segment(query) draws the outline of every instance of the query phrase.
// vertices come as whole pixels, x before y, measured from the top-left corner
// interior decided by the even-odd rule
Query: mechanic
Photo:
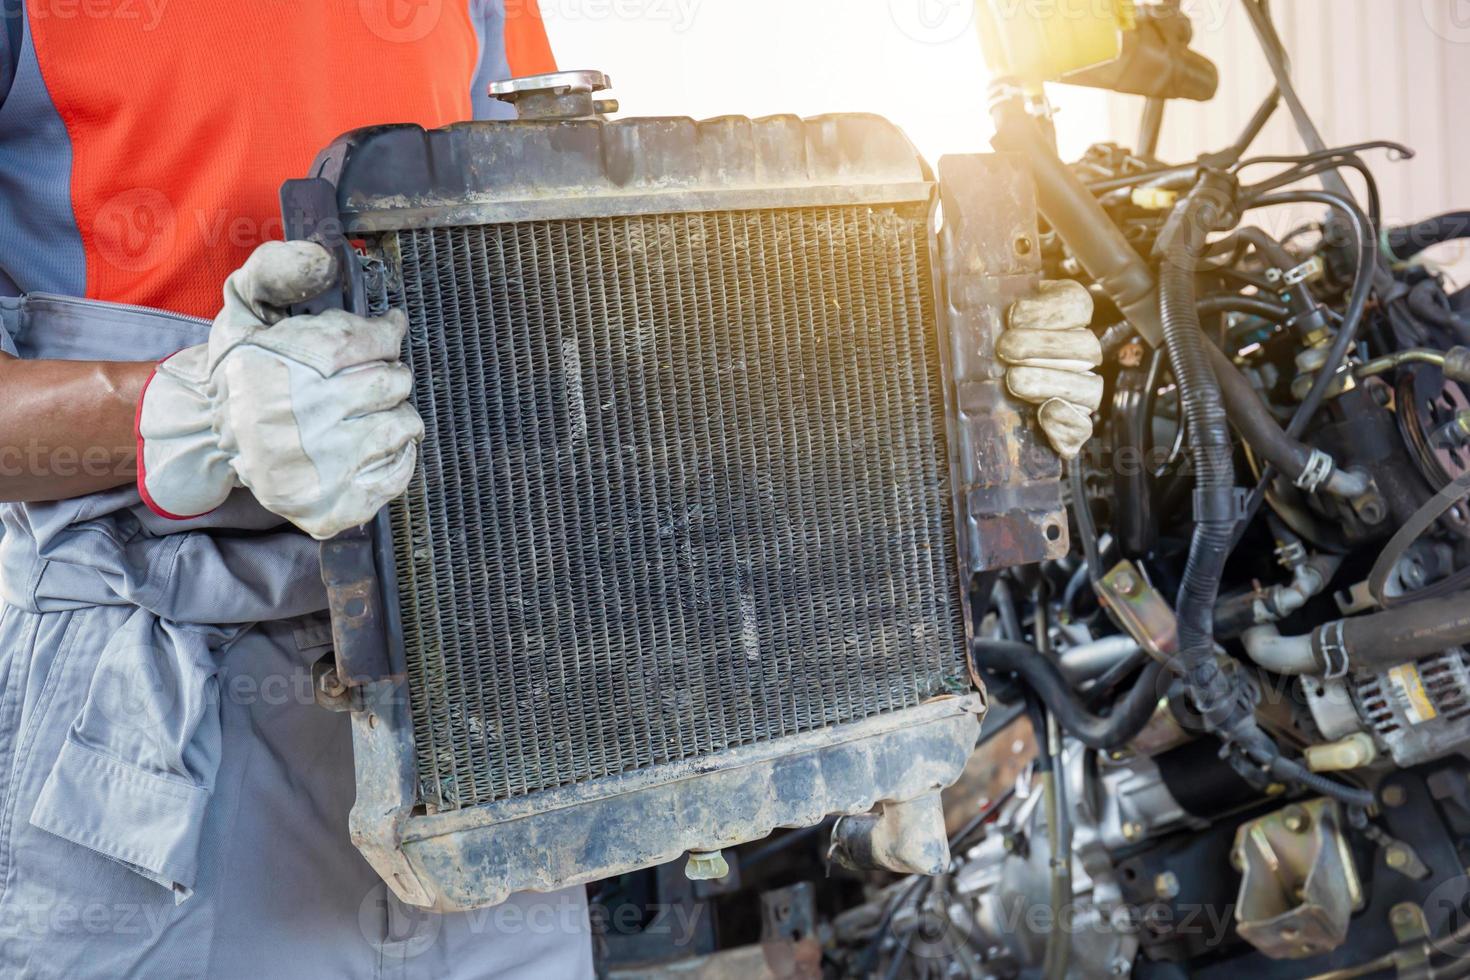
[[[253,4],[6,0],[0,60],[0,514],[0,976],[571,977],[591,975],[590,933],[583,890],[521,897],[476,915],[432,915],[398,905],[348,839],[354,777],[347,717],[314,706],[309,667],[331,649],[315,540],[368,520],[408,482],[422,430],[398,356],[403,318],[364,319],[339,312],[287,319],[285,309],[327,286],[333,264],[318,246],[282,243],[277,197],[282,180],[307,175],[315,154],[341,132],[369,124],[412,121],[428,127],[505,113],[485,92],[492,79],[555,70],[535,0],[326,0]]]

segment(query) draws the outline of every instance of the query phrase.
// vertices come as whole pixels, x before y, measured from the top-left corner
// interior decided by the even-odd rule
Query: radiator
[[[432,811],[479,805],[722,752],[892,712],[968,688],[928,248],[928,204],[893,207],[796,208],[514,223],[400,231],[383,245],[399,257],[402,290],[391,301],[410,313],[409,363],[427,430],[418,477],[391,515],[421,797]]]
[[[492,904],[514,890],[554,888],[759,838],[774,828],[926,800],[960,774],[984,704],[967,671],[965,595],[972,486],[956,458],[984,426],[950,434],[967,413],[957,402],[948,324],[958,315],[936,287],[933,176],[896,128],[871,116],[809,119],[564,119],[468,124],[431,132],[400,125],[350,133],[321,156],[314,177],[284,191],[288,230],[335,244],[350,271],[334,301],[368,313],[399,306],[411,322],[403,354],[427,433],[412,486],[378,521],[323,546],[341,680],[351,688],[358,787],[353,839],[404,901],[447,910]]]

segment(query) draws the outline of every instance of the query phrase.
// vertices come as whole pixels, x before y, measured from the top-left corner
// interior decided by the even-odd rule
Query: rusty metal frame
[[[962,582],[988,571],[1063,557],[1069,550],[1068,525],[1060,491],[1061,463],[1040,432],[1031,409],[1013,398],[1005,388],[1005,367],[995,354],[995,344],[1005,326],[1005,312],[1012,302],[1031,292],[1042,277],[1033,180],[1020,155],[1003,153],[946,156],[939,163],[943,224],[933,241],[935,283],[946,365],[950,445]]]

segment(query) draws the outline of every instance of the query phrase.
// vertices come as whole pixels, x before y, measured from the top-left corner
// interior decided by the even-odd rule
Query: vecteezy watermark
[[[98,208],[92,223],[92,238],[103,260],[122,271],[139,273],[151,270],[165,262],[172,253],[176,239],[178,222],[173,204],[165,194],[153,188],[139,187],[123,191],[111,197]]]
[[[386,41],[393,43],[412,43],[420,41],[427,37],[439,23],[443,13],[444,0],[358,0],[359,13],[363,21],[372,33]]]
[[[1422,16],[1432,32],[1443,40],[1456,44],[1470,44],[1470,0],[1421,0],[1420,4]]]
[[[160,900],[152,903],[116,902],[93,900],[80,902],[63,899],[43,903],[7,904],[0,911],[0,935],[45,938],[67,937],[74,942],[86,937],[109,936],[133,937],[141,946],[160,937],[174,916],[174,902],[160,889]]]
[[[525,937],[572,942],[585,941],[594,930],[599,933],[633,933],[663,937],[677,949],[693,943],[705,909],[675,904],[621,905],[611,908],[598,904],[589,905],[575,892],[547,895],[520,894],[500,905],[458,913],[443,914],[410,906],[398,900],[383,883],[370,889],[360,905],[358,922],[363,938],[374,948],[402,961],[424,954],[442,940],[457,942],[462,937],[473,937],[481,941],[504,936],[509,943]]]
[[[26,16],[33,22],[51,19],[60,21],[83,20],[104,20],[134,25],[146,32],[156,29],[162,21],[166,7],[170,0],[29,0],[23,5],[7,6],[4,16]]]
[[[1136,935],[1141,929],[1178,938],[1188,937],[1206,949],[1220,945],[1230,933],[1234,912],[1234,903],[1172,903],[1160,901],[1138,905],[1127,903],[1105,907],[1081,900],[1056,907],[1015,894],[995,902],[989,908],[992,928],[982,931],[973,915],[959,908],[931,908],[920,914],[902,914],[895,917],[894,941],[909,956],[922,959],[951,960],[956,949],[973,948],[977,941],[988,941],[994,934],[1039,936],[1054,932],[1090,943],[1093,939]]]
[[[694,24],[703,0],[539,0],[539,15],[548,26],[556,23],[601,22],[614,20],[661,24],[667,24],[674,33],[681,34],[689,30]],[[506,23],[513,23],[516,16],[533,16],[537,12],[530,0],[506,0]]]
[[[903,34],[915,41],[926,44],[946,44],[972,32],[975,22],[975,0],[888,0],[891,20]]]

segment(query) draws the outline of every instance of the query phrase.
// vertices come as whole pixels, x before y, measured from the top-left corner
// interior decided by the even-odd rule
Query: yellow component
[[[1314,772],[1331,772],[1353,770],[1369,764],[1377,757],[1377,748],[1371,736],[1361,733],[1355,733],[1335,742],[1309,746],[1304,750],[1305,760],[1309,769]]]
[[[1391,683],[1402,697],[1406,715],[1411,724],[1418,725],[1436,718],[1438,713],[1423,683],[1420,673],[1413,664],[1404,664],[1390,670],[1388,674]]]
[[[1134,187],[1131,193],[1131,201],[1135,206],[1149,210],[1168,210],[1173,208],[1178,196],[1177,191],[1153,187]]]
[[[1134,0],[1049,0],[1037,4],[1012,0],[976,0],[978,21],[985,59],[994,77],[1012,77],[1027,83],[1059,80],[1069,73],[1115,60],[1121,52],[1121,33],[1135,28]]]

